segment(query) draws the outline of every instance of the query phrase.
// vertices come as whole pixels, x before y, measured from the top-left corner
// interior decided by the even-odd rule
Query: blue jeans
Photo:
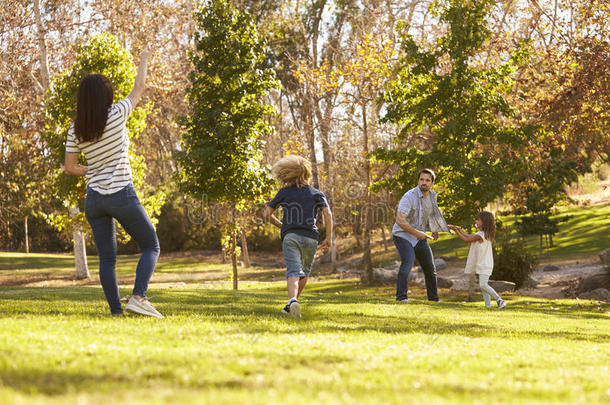
[[[155,268],[160,251],[159,242],[154,227],[139,200],[132,183],[117,192],[109,195],[101,194],[88,187],[85,203],[85,215],[92,228],[94,238],[99,257],[99,277],[112,314],[119,314],[123,313],[120,301],[119,292],[115,269],[117,250],[115,230],[115,218],[136,242],[142,254],[137,266],[133,295],[145,296],[149,281]]]
[[[289,233],[284,236],[282,244],[285,262],[287,268],[286,273],[286,277],[308,277],[310,274],[315,255],[317,249],[318,241],[314,239],[293,233]]]
[[[392,236],[402,262],[398,272],[396,298],[398,300],[407,299],[408,287],[408,278],[416,257],[424,273],[428,301],[438,301],[436,270],[432,252],[427,240],[419,240],[415,246],[412,246],[410,242],[403,238],[396,236]]]

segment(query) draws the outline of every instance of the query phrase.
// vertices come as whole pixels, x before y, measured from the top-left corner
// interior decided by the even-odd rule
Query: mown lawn
[[[74,280],[73,258],[67,255],[0,253],[0,404],[213,403],[331,404],[335,403],[416,404],[457,403],[610,403],[610,304],[579,300],[547,300],[508,295],[508,309],[487,311],[481,302],[467,303],[463,294],[441,290],[442,304],[427,304],[422,289],[412,288],[412,305],[394,304],[394,287],[361,287],[357,280],[335,280],[327,269],[317,273],[324,276],[309,285],[303,300],[303,319],[296,320],[278,313],[285,302],[284,268],[256,266],[240,272],[240,291],[233,291],[228,281],[229,265],[220,263],[217,256],[176,257],[162,254],[148,296],[166,318],[159,320],[129,315],[121,318],[110,318],[97,277],[97,259],[89,257],[91,280]],[[548,259],[592,257],[608,245],[610,206],[571,209],[561,213],[575,216],[561,226]],[[119,256],[117,268],[122,294],[130,294],[138,255]],[[467,247],[452,236],[435,242],[434,254],[465,256]],[[397,259],[392,245],[386,254],[378,244],[374,256],[376,264]],[[527,238],[525,247],[536,253],[537,237]],[[281,253],[268,259],[281,261]]]
[[[100,287],[89,286],[57,287],[0,286],[0,404],[226,403],[319,404],[350,403],[395,404],[472,403],[609,403],[610,305],[586,301],[566,300],[552,301],[510,296],[507,310],[485,310],[482,302],[466,303],[463,296],[441,292],[443,303],[433,305],[423,300],[424,291],[416,288],[412,291],[413,304],[395,305],[392,287],[361,288],[355,280],[324,280],[311,283],[303,299],[303,319],[293,319],[278,313],[286,300],[283,282],[242,282],[240,291],[232,291],[228,283],[210,282],[181,285],[170,288],[152,285],[148,296],[166,318],[161,320],[129,315],[121,318],[109,317]]]

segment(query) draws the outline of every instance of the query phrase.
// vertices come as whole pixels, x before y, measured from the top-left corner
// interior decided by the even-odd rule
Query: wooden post
[[[24,222],[25,232],[25,250],[26,254],[29,254],[29,250],[28,231],[28,217],[26,214]]]
[[[234,229],[230,232],[232,232],[231,241],[232,246],[231,251],[231,256],[233,271],[233,289],[236,290],[238,289],[238,279],[237,256],[236,252],[237,244],[237,234],[236,236],[237,231],[238,230]]]

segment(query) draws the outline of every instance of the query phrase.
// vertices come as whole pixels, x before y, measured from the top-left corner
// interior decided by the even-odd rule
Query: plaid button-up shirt
[[[430,190],[429,194],[433,207],[429,217],[428,224],[423,224],[422,205],[422,200],[424,197],[419,187],[415,187],[404,194],[399,203],[397,211],[405,214],[407,218],[407,222],[416,229],[426,232],[447,232],[451,233],[443,216],[437,204],[437,194],[434,190]],[[407,240],[414,246],[418,243],[418,239],[413,235],[407,232],[396,223],[393,224],[392,234],[403,238]]]

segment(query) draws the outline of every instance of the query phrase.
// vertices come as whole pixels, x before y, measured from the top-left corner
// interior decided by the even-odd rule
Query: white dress
[[[492,244],[491,241],[487,240],[483,231],[479,231],[475,233],[482,238],[482,242],[471,242],[465,269],[465,273],[473,273],[484,275],[491,275],[493,270],[494,263],[493,258]]]

